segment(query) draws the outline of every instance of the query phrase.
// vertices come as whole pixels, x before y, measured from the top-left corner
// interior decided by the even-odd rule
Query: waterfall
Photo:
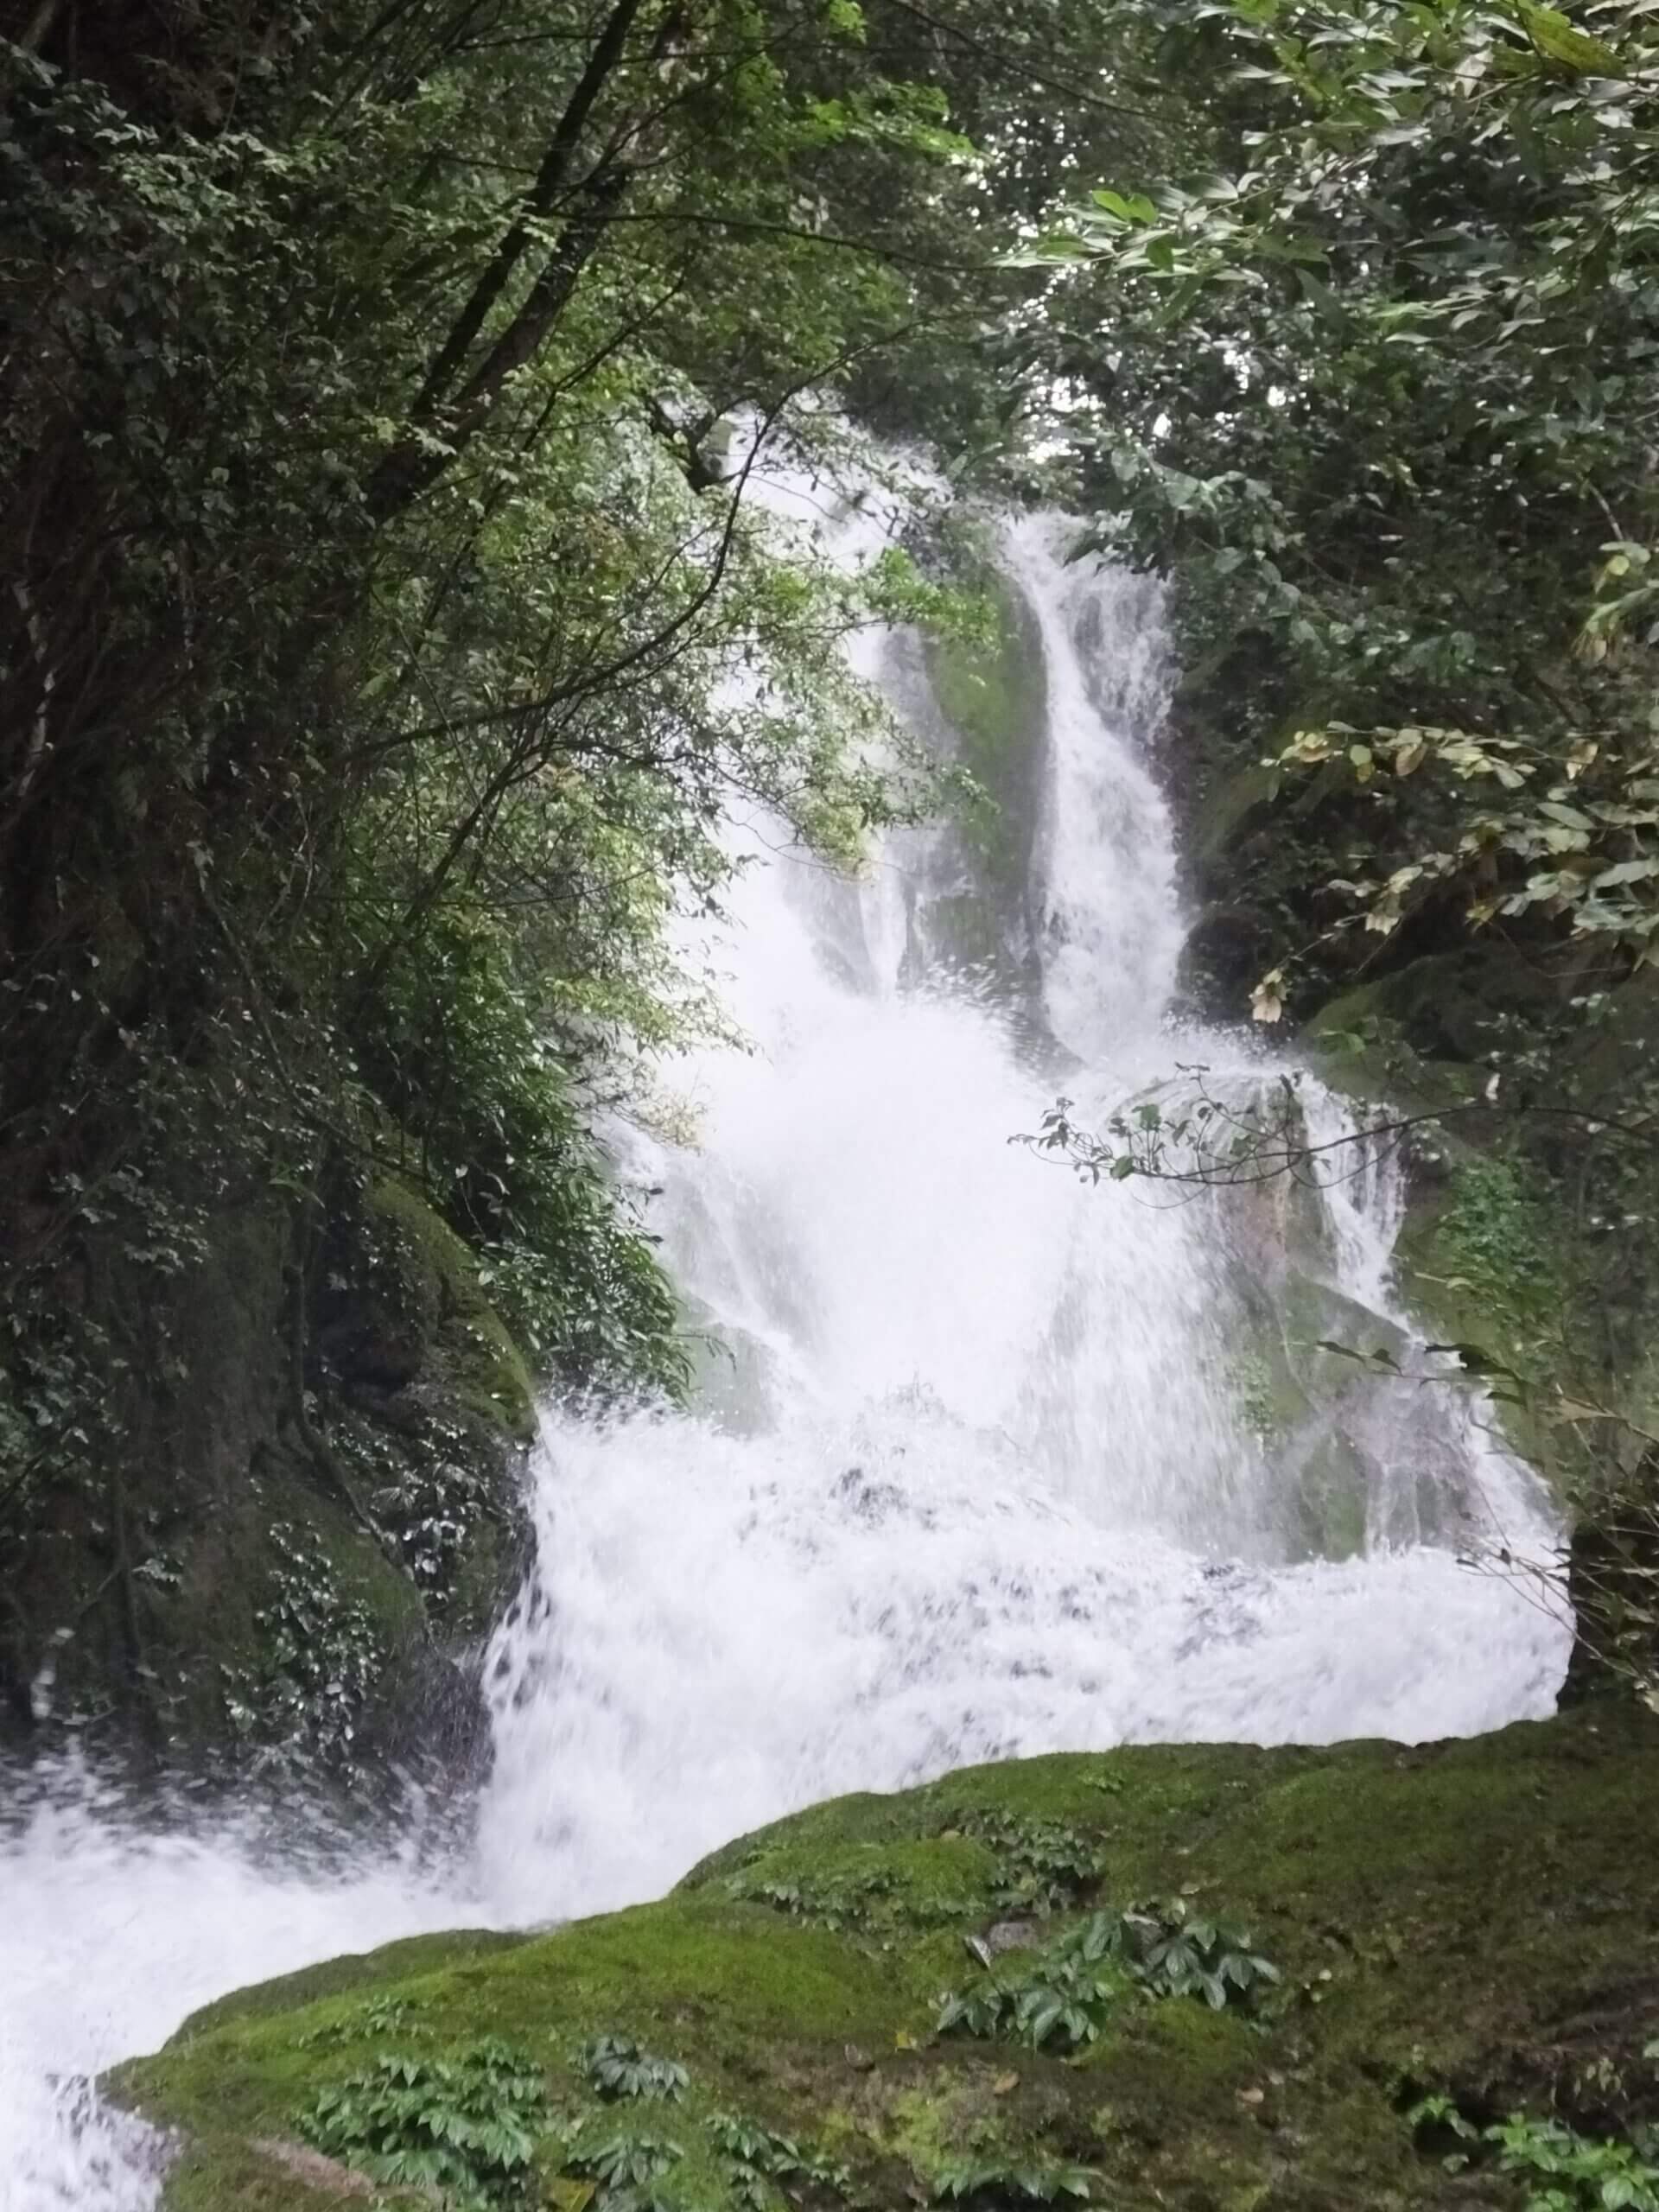
[[[752,1050],[709,1049],[671,1076],[693,1141],[622,1132],[634,1166],[662,1191],[655,1223],[703,1341],[700,1394],[690,1410],[594,1420],[550,1409],[534,1466],[538,1560],[488,1655],[496,1757],[467,1859],[436,1880],[395,1850],[325,1878],[269,1862],[240,1832],[134,1834],[86,1794],[47,1794],[0,1843],[0,2212],[71,2205],[142,2212],[154,2202],[156,2146],[87,2098],[85,2075],[167,2033],[192,2005],[259,1976],[446,1922],[524,1922],[606,1908],[658,1891],[709,1847],[833,1792],[899,1787],[966,1761],[1157,1739],[1319,1740],[1469,1732],[1553,1709],[1567,1630],[1508,1585],[1458,1563],[1483,1535],[1543,1557],[1556,1531],[1535,1479],[1494,1443],[1480,1409],[1419,1373],[1389,1274],[1401,1185],[1380,1152],[1331,1186],[1169,1205],[1133,1184],[1090,1189],[1016,1142],[1062,1086],[1086,1119],[1200,1058],[1243,1084],[1272,1070],[1244,1044],[1169,1026],[1182,931],[1175,836],[1154,750],[1168,673],[1153,585],[1065,559],[1065,524],[1039,517],[1005,526],[999,556],[1039,650],[1044,706],[1030,737],[1042,796],[1023,907],[997,918],[1011,949],[1001,979],[954,971],[936,950],[972,868],[947,829],[894,836],[856,885],[824,871],[756,818],[731,825],[750,855],[715,957]],[[772,499],[850,560],[892,526],[894,508],[791,480]],[[1342,1372],[1305,1341],[1348,1322],[1399,1351],[1405,1379]],[[913,704],[926,672],[912,641],[871,642],[870,667]],[[1305,1077],[1304,1108],[1315,1142],[1350,1130],[1342,1103]]]
[[[1165,692],[1155,590],[1147,582],[1065,561],[1065,525],[1039,516],[1004,531],[1004,560],[1042,646],[1044,809],[1029,896],[1040,974],[1034,1011],[892,957],[895,906],[925,944],[928,902],[960,889],[949,840],[914,846],[855,888],[783,850],[746,878],[727,953],[753,1052],[707,1055],[683,1084],[698,1141],[642,1147],[672,1267],[714,1337],[703,1406],[690,1413],[593,1422],[550,1416],[537,1462],[538,1569],[497,1637],[490,1667],[497,1757],[480,1821],[486,1885],[518,1915],[610,1906],[662,1887],[707,1848],[791,1808],[853,1788],[897,1788],[970,1760],[1159,1739],[1304,1740],[1469,1732],[1552,1709],[1565,1633],[1510,1587],[1460,1567],[1452,1545],[1491,1533],[1547,1555],[1554,1537],[1537,1487],[1446,1387],[1351,1374],[1272,1451],[1242,1417],[1237,1370],[1262,1292],[1217,1195],[1196,1205],[1149,1203],[1128,1185],[1088,1191],[1007,1140],[1035,1128],[1057,1083],[1102,1111],[1200,1053],[1239,1082],[1264,1071],[1238,1042],[1166,1027],[1182,933],[1173,823],[1148,756]],[[1361,1148],[1327,1189],[1301,1190],[1302,1292],[1400,1344],[1408,1334],[1388,1281],[1401,1190],[1393,1164]],[[1347,1556],[1309,1555],[1305,1484],[1316,1450],[1363,1533]],[[1313,1143],[1350,1128],[1341,1101],[1303,1079]]]

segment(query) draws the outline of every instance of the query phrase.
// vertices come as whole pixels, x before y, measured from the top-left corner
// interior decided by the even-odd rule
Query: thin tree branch
[[[488,317],[531,243],[534,224],[550,215],[569,181],[575,157],[594,108],[620,62],[644,0],[617,0],[550,142],[535,181],[432,363],[411,410],[416,423],[429,422],[458,378]]]

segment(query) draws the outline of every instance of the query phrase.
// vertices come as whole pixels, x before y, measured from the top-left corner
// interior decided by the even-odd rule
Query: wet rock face
[[[1248,1005],[1251,987],[1273,963],[1276,941],[1264,916],[1249,906],[1217,902],[1205,907],[1192,925],[1183,948],[1179,982],[1183,996],[1198,1014],[1236,1014]]]
[[[1126,1749],[971,1769],[898,1796],[857,1796],[820,1806],[716,1853],[664,1902],[525,1938],[427,1936],[227,1998],[188,2024],[162,2054],[118,2070],[118,2093],[183,2135],[163,2203],[172,2212],[249,2202],[294,2212],[314,2204],[311,2162],[270,2148],[303,2143],[319,2090],[363,2073],[400,2035],[412,2063],[465,2067],[486,2038],[520,2055],[543,2086],[533,2166],[550,2202],[569,2190],[569,2125],[671,2138],[683,2200],[721,2209],[744,2202],[729,2120],[817,2163],[809,2202],[930,2203],[970,2167],[994,2205],[999,2172],[1073,2173],[1093,2201],[1140,2212],[1170,2207],[1444,2208],[1519,2201],[1478,2130],[1510,2112],[1620,2139],[1659,2115],[1659,2072],[1645,2056],[1659,1981],[1659,1866],[1649,1843],[1659,1719],[1605,1705],[1465,1743],[1256,1751],[1237,1746]],[[1096,1952],[1086,2024],[1012,2030],[982,2005],[942,2032],[940,1993],[971,1999],[1072,1974],[1090,1939],[1137,1899],[1143,1921],[1201,1934],[1209,1923],[1278,1972],[1211,2004]],[[689,2076],[671,2106],[604,2103],[584,2057],[594,2036],[627,2036]],[[1470,2165],[1448,2171],[1433,2124],[1410,2116],[1424,2096],[1448,2099]]]
[[[347,1389],[391,1396],[416,1381],[420,1375],[429,1349],[427,1336],[416,1322],[391,1311],[372,1298],[350,1299],[348,1294],[337,1294],[328,1301],[333,1310],[319,1329],[316,1349]]]
[[[1216,1104],[1220,1185],[1193,1201],[1205,1209],[1204,1243],[1218,1342],[1213,1357],[1234,1421],[1251,1444],[1249,1556],[1281,1561],[1343,1560],[1382,1547],[1465,1544],[1479,1533],[1485,1446],[1448,1363],[1423,1349],[1444,1332],[1415,1320],[1409,1282],[1394,1263],[1394,1240],[1409,1210],[1418,1171],[1400,1154],[1352,1140],[1357,1124],[1341,1100],[1309,1074],[1295,1080],[1209,1073],[1202,1080]],[[1226,1134],[1235,1127],[1262,1129],[1264,1171],[1226,1181]],[[1192,1101],[1173,1087],[1165,1115],[1192,1114]]]
[[[199,1263],[162,1292],[106,1263],[97,1277],[110,1304],[152,1320],[158,1339],[189,1346],[190,1360],[129,1362],[121,1387],[125,1456],[110,1470],[108,1491],[64,1489],[34,1534],[27,1558],[0,1560],[0,1739],[53,1748],[95,1711],[105,1751],[125,1743],[171,1763],[294,1760],[361,1770],[375,1758],[453,1755],[460,1770],[479,1772],[486,1757],[484,1712],[466,1656],[497,1617],[528,1556],[519,1483],[533,1413],[531,1378],[465,1248],[412,1188],[390,1179],[339,1198],[308,1269],[296,1264],[293,1229],[280,1204],[251,1204],[213,1214]],[[303,1295],[302,1360],[296,1368],[296,1297]]]
[[[1659,1611],[1653,1594],[1659,1586],[1659,1521],[1650,1511],[1638,1512],[1628,1507],[1580,1522],[1572,1533],[1567,1553],[1567,1592],[1580,1624],[1561,1694],[1563,1707],[1580,1706],[1603,1694],[1630,1695],[1633,1685],[1644,1685],[1650,1701],[1659,1683]],[[1650,1497],[1659,1470],[1649,1466],[1643,1476]]]

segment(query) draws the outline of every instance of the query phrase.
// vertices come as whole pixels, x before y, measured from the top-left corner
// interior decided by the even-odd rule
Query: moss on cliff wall
[[[971,531],[950,550],[950,573],[959,586],[983,595],[988,625],[979,639],[957,636],[931,640],[924,650],[927,695],[915,702],[924,718],[938,717],[944,747],[972,776],[978,796],[954,812],[948,831],[957,842],[961,864],[960,888],[930,898],[930,928],[942,941],[929,950],[959,967],[996,974],[1015,983],[1028,954],[1026,906],[1042,789],[1042,741],[1046,678],[1041,645],[1030,608]]]
[[[979,644],[959,639],[937,642],[928,652],[928,669],[938,707],[958,741],[960,757],[984,795],[987,804],[973,810],[965,824],[964,834],[994,887],[1013,900],[1023,896],[1027,883],[1039,779],[1033,758],[1046,693],[1042,653],[1032,617],[1007,578],[988,564],[967,578],[985,594],[990,616],[990,631]]]
[[[408,1181],[384,1175],[343,1185],[308,1256],[300,1248],[288,1194],[272,1193],[196,1213],[182,1264],[147,1273],[111,1235],[76,1286],[87,1333],[115,1348],[81,1395],[99,1391],[110,1447],[87,1468],[66,1459],[29,1544],[28,1571],[7,1578],[0,1660],[14,1729],[35,1736],[101,1714],[162,1754],[255,1755],[351,1769],[371,1744],[400,1746],[416,1710],[454,1695],[450,1655],[486,1630],[522,1558],[518,1478],[535,1415],[525,1360],[488,1300],[474,1255]]]

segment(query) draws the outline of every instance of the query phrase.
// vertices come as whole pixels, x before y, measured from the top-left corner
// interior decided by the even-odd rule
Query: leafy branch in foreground
[[[1173,1104],[1146,1096],[1111,1114],[1100,1131],[1086,1129],[1071,1120],[1072,1100],[1063,1096],[1044,1114],[1039,1131],[1014,1141],[1070,1165],[1088,1182],[1125,1181],[1133,1177],[1174,1185],[1236,1186],[1287,1177],[1314,1185],[1342,1177],[1357,1146],[1396,1141],[1414,1128],[1437,1126],[1446,1109],[1408,1116],[1376,1115],[1362,1133],[1350,1129],[1320,1139],[1309,1132],[1300,1098],[1303,1072],[1294,1070],[1217,1088],[1204,1065],[1179,1065],[1177,1074],[1190,1082],[1190,1095]],[[1319,1174],[1321,1161],[1332,1163],[1330,1175]]]
[[[1333,721],[1298,734],[1269,765],[1278,770],[1346,769],[1362,789],[1379,775],[1441,774],[1452,785],[1466,818],[1452,846],[1424,849],[1382,876],[1334,877],[1329,886],[1359,909],[1331,925],[1327,940],[1357,926],[1385,938],[1400,926],[1411,906],[1451,879],[1465,878],[1471,887],[1465,918],[1478,926],[1500,917],[1519,919],[1536,909],[1551,920],[1565,920],[1575,936],[1599,938],[1647,960],[1659,920],[1654,890],[1659,877],[1659,752],[1649,747],[1611,748],[1606,740],[1569,730],[1551,745],[1519,731],[1494,736],[1432,726],[1360,729]],[[1276,1020],[1274,971],[1254,1001],[1257,1020]]]
[[[1238,1187],[1286,1178],[1315,1189],[1363,1175],[1384,1154],[1414,1141],[1431,1147],[1449,1122],[1516,1121],[1579,1129],[1587,1138],[1659,1155],[1659,1113],[1639,1102],[1624,1116],[1560,1097],[1507,1094],[1501,1073],[1437,1068],[1435,1103],[1406,1112],[1380,1103],[1355,1109],[1353,1121],[1322,1135],[1310,1128],[1306,1104],[1306,1070],[1281,1069],[1219,1077],[1205,1064],[1177,1064],[1182,1090],[1174,1098],[1142,1097],[1110,1114],[1099,1129],[1085,1128],[1072,1120],[1073,1100],[1062,1096],[1045,1112],[1038,1131],[1013,1140],[1070,1166],[1091,1184],[1131,1179],[1173,1186]],[[1326,1031],[1319,1041],[1339,1051],[1363,1050],[1371,1039],[1359,1033]]]

